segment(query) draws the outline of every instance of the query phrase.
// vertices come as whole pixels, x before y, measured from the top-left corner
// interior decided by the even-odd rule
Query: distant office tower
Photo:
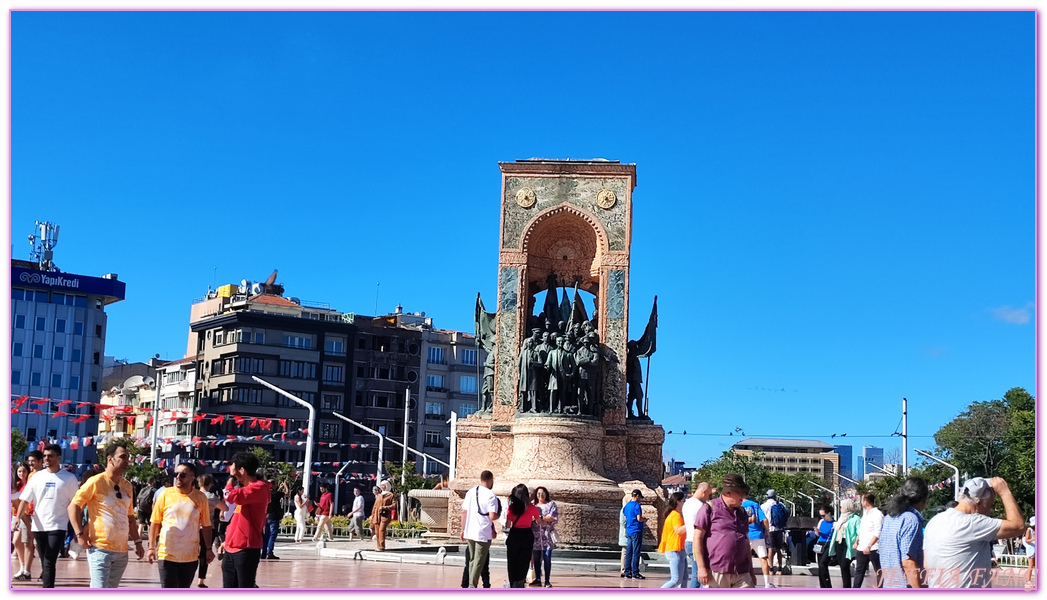
[[[54,266],[50,249],[40,253],[38,261],[11,260],[12,313],[11,398],[19,406],[11,413],[11,426],[20,430],[30,443],[30,449],[36,449],[41,441],[54,442],[63,447],[62,463],[84,465],[95,461],[95,445],[85,446],[83,438],[97,434],[98,418],[92,403],[99,402],[107,321],[105,306],[124,299],[126,286],[113,274],[95,277],[59,271]]]
[[[836,450],[839,455],[839,463],[840,461],[839,471],[841,475],[847,478],[854,479],[852,465],[853,465],[852,452],[852,446],[848,445],[837,445]],[[849,484],[846,480],[840,482],[841,486]]]
[[[880,472],[874,467],[867,467],[866,462],[882,467],[884,466],[883,453],[883,448],[874,446],[863,446],[861,458],[858,462],[859,471],[856,473],[860,476],[857,479],[865,480],[867,474],[875,472]]]

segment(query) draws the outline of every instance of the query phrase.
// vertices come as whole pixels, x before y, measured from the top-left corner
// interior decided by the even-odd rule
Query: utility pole
[[[404,422],[404,437],[402,457],[401,480],[401,505],[400,522],[407,522],[407,496],[405,488],[406,476],[406,464],[408,456],[409,432],[409,416],[410,394],[409,386],[405,391]]]
[[[903,450],[903,475],[907,477],[909,472],[908,465],[907,433],[907,399],[903,397],[902,410],[902,436]]]

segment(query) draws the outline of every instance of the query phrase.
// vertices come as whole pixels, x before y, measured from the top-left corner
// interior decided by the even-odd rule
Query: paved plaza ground
[[[295,544],[290,539],[277,543],[276,554],[282,559],[262,561],[258,573],[259,588],[335,589],[356,588],[419,589],[452,589],[460,587],[462,567],[458,565],[423,564],[418,562],[401,562],[395,548],[391,548],[380,561],[330,556],[318,556],[316,545],[311,543]],[[666,570],[649,568],[645,580],[625,580],[615,571],[557,570],[554,556],[552,583],[555,589],[587,588],[598,589],[658,588],[669,578]],[[84,556],[77,560],[59,559],[56,583],[57,588],[89,588],[88,566]],[[133,553],[121,587],[136,588],[159,588],[157,565],[135,560]],[[771,582],[781,588],[818,588],[818,579],[812,575],[774,575]],[[221,590],[220,566],[217,560],[210,567],[206,581],[211,590]],[[491,565],[492,586],[500,589],[506,576],[504,563]],[[339,544],[344,548],[359,550],[362,556],[374,557],[372,542],[358,542],[350,544]],[[39,581],[11,583],[14,590],[39,588]],[[834,589],[841,586],[839,568],[831,568]],[[34,576],[40,575],[39,562],[33,565]],[[547,593],[545,588],[529,588],[535,593]],[[866,579],[866,587],[872,587],[874,580]],[[760,574],[758,579],[762,587],[764,577]],[[1017,584],[998,587],[1022,587]]]

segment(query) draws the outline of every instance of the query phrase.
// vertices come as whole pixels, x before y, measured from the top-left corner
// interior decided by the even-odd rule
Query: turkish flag
[[[67,399],[60,402],[55,406],[57,407],[61,407],[72,403],[72,400]]]
[[[217,424],[224,423],[224,415],[218,415],[213,418],[210,422],[212,425]]]
[[[127,416],[126,419],[128,427],[134,427],[136,419],[136,417],[134,416]]]
[[[41,399],[33,401],[32,400],[32,404],[37,405],[41,405],[49,402],[51,400],[47,398],[41,398]]]
[[[21,395],[16,401],[14,406],[19,407],[28,400],[29,396]]]
[[[57,417],[64,416],[68,416],[66,415],[70,414],[64,411],[60,410],[53,413],[52,418]]]
[[[271,429],[272,421],[272,419],[266,418],[260,420],[260,425],[263,430],[267,430],[267,431]]]
[[[79,445],[79,437],[76,436],[72,437],[72,438],[69,443],[69,448],[73,450],[74,450],[78,449]]]
[[[75,423],[79,423],[84,421],[90,418],[90,415],[80,415],[71,422]]]
[[[253,417],[249,425],[249,428],[254,428],[256,427],[258,423],[258,419],[257,417]]]
[[[286,429],[286,421],[288,421],[284,418],[279,418],[278,421],[281,427],[285,429]]]
[[[196,422],[202,421],[208,415],[205,413],[199,413],[194,416],[192,420]]]
[[[235,423],[238,427],[242,425],[245,421],[244,417],[237,415],[233,417]]]

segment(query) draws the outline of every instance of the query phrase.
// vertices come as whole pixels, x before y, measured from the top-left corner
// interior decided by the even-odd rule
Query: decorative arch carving
[[[569,287],[578,282],[579,288],[595,293],[599,290],[601,260],[609,248],[606,232],[599,220],[592,213],[565,203],[549,209],[536,216],[526,227],[521,244],[521,252],[526,262],[528,291],[533,294],[547,288],[546,278],[550,272],[556,273],[560,285]]]

